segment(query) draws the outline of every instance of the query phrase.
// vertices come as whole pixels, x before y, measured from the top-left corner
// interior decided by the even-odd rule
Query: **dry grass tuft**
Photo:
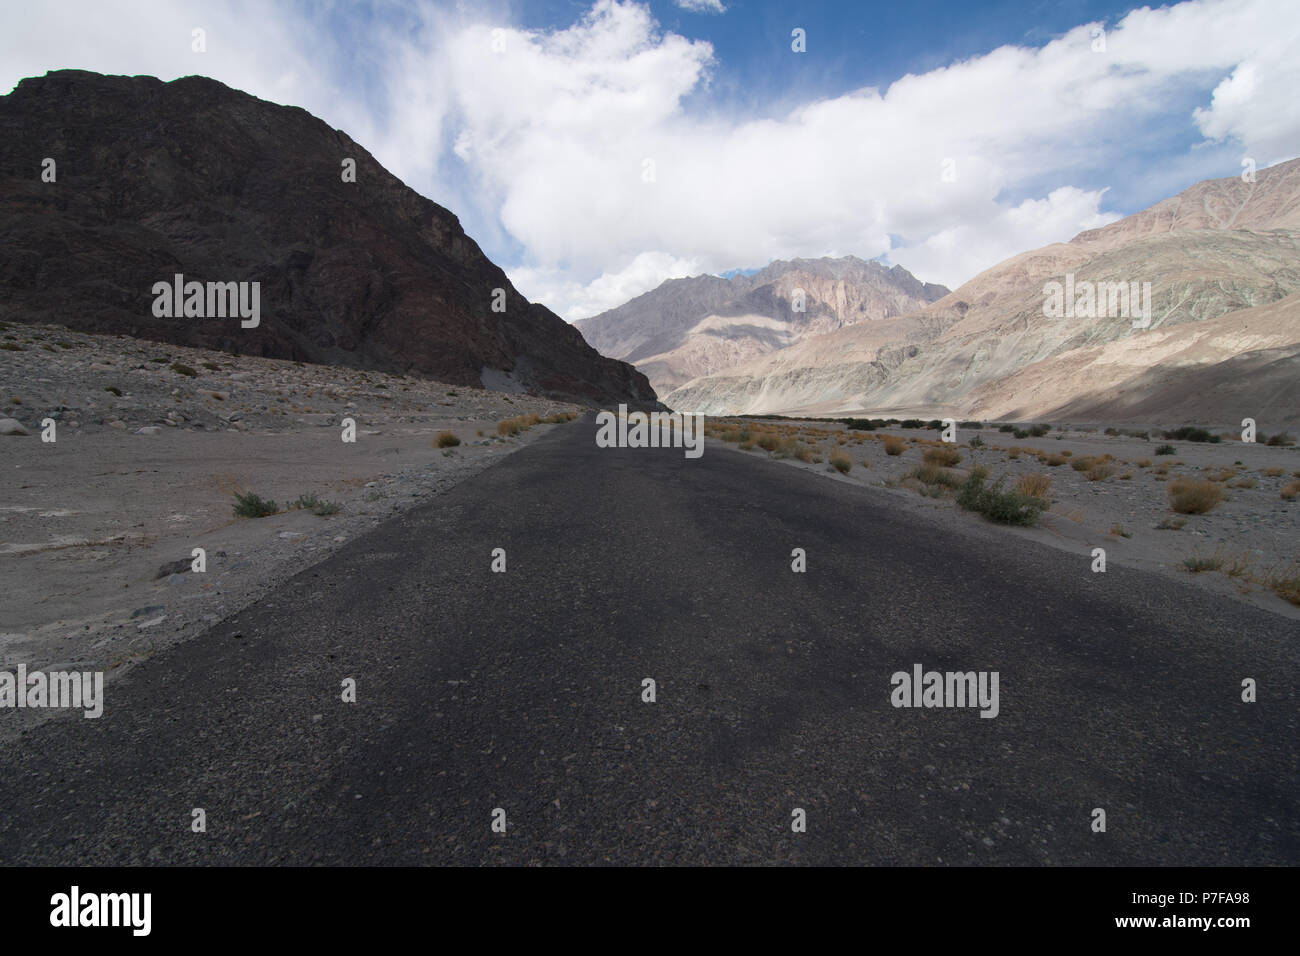
[[[1049,494],[1052,481],[1051,476],[1044,474],[1029,474],[1021,477],[1015,485],[1015,489],[1018,493],[1034,497],[1046,501],[1050,501]]]

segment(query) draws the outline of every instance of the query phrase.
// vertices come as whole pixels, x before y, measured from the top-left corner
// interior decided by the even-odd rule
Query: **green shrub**
[[[277,513],[279,509],[276,501],[263,499],[252,491],[242,494],[236,492],[234,496],[236,500],[233,510],[236,517],[247,518],[258,518],[267,516]]]
[[[1012,525],[1029,526],[1036,525],[1048,503],[1041,498],[1002,489],[1003,477],[992,485],[987,485],[985,477],[979,473],[973,473],[958,489],[956,501],[961,508],[981,514],[995,522]]]
[[[1163,431],[1162,438],[1170,440],[1181,440],[1202,443],[1219,443],[1221,440],[1219,436],[1211,433],[1205,429],[1191,426],[1182,426],[1175,429]]]
[[[1158,456],[1167,455],[1173,455],[1177,453],[1177,449],[1175,446],[1167,444],[1162,444],[1155,450],[1154,454]]]
[[[189,377],[197,377],[198,372],[190,366],[179,363],[172,363],[170,366],[171,369],[179,374]]]

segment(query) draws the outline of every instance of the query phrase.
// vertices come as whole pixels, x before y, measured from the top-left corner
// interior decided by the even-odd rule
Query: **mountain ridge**
[[[888,267],[848,256],[837,258],[775,260],[753,275],[735,275],[728,279],[707,274],[669,280],[615,308],[576,323],[586,339],[601,352],[636,364],[659,390],[681,384],[706,371],[719,371],[761,355],[784,349],[808,335],[866,321],[886,319],[942,297],[948,290],[943,286],[922,282],[901,266]],[[802,289],[802,310],[795,309]]]
[[[1105,407],[1100,395],[1089,400],[1087,391],[1097,385],[1079,372],[1090,360],[1087,350],[1132,338],[1131,355],[1143,351],[1138,339],[1149,332],[1199,323],[1285,301],[1280,308],[1257,313],[1269,327],[1271,347],[1284,349],[1290,336],[1300,342],[1300,315],[1289,297],[1300,290],[1300,159],[1258,171],[1255,184],[1233,177],[1199,183],[1138,213],[1062,242],[1021,253],[985,271],[941,299],[920,308],[885,330],[856,326],[808,337],[782,352],[756,358],[718,375],[700,377],[664,395],[668,405],[715,414],[908,410],[971,416],[975,414],[1041,417],[1068,408]],[[1150,282],[1152,315],[1149,329],[1135,331],[1129,318],[1109,315],[1054,320],[1043,315],[1044,284],[1071,273],[1091,282]],[[1053,376],[1041,380],[1036,397],[999,400],[997,385],[1045,360],[1052,360]],[[1195,349],[1180,354],[1182,363],[1199,362]],[[1218,349],[1204,352],[1206,363],[1224,358]],[[1170,410],[1149,393],[1143,401]]]
[[[64,70],[22,80],[0,103],[0,317],[11,321],[54,322],[84,331],[114,333],[260,356],[424,375],[452,383],[525,391],[588,403],[656,403],[646,378],[626,364],[599,355],[561,317],[522,296],[468,235],[454,214],[404,185],[349,136],[299,108],[272,104],[205,77],[191,76],[171,81]],[[195,280],[259,282],[263,318],[256,329],[221,320],[169,319],[153,315],[150,289],[178,273]],[[42,157],[55,159],[55,181],[42,182]],[[343,163],[355,161],[355,182],[344,181]]]

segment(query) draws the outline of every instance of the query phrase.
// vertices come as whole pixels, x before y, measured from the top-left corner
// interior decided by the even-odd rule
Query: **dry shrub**
[[[906,450],[907,446],[906,441],[896,436],[886,436],[884,440],[884,448],[887,455],[892,456],[899,456]]]
[[[1210,481],[1185,478],[1179,478],[1169,482],[1168,488],[1171,505],[1174,511],[1183,514],[1202,514],[1211,511],[1227,497],[1222,487],[1217,483]]]
[[[1052,479],[1048,474],[1029,474],[1021,477],[1015,485],[1015,492],[1041,499],[1045,501],[1050,500],[1049,495]]]
[[[957,449],[949,446],[927,448],[923,453],[923,461],[928,464],[950,467],[954,466],[961,461],[961,455]]]

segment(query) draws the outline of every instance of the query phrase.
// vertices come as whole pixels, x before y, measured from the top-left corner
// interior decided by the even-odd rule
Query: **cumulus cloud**
[[[851,89],[762,117],[695,107],[720,65],[710,44],[662,29],[647,5],[627,0],[596,0],[574,23],[550,30],[526,29],[468,7],[384,3],[341,37],[299,6],[280,9],[179,0],[160,13],[152,3],[26,5],[9,12],[0,44],[0,83],[61,66],[171,76],[202,72],[271,100],[299,104],[346,130],[410,185],[456,212],[525,293],[572,319],[611,307],[669,277],[765,264],[773,258],[849,254],[901,263],[923,279],[955,286],[1007,256],[1099,226],[1117,215],[1106,207],[1105,175],[1174,123],[1182,144],[1201,142],[1168,160],[1198,177],[1235,175],[1245,155],[1264,166],[1295,155],[1300,133],[1294,90],[1300,87],[1300,6],[1288,0],[1191,0],[1171,7],[1135,10],[1107,28],[1102,52],[1093,38],[1101,24],[1082,24],[1040,47],[1008,46],[879,88]],[[200,58],[189,51],[190,28],[209,25],[209,52]]]

